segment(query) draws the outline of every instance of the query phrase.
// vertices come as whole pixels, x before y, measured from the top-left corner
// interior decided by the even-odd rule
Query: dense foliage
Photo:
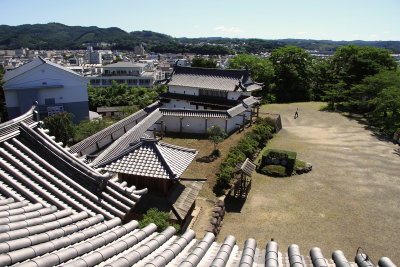
[[[273,80],[275,84],[274,91],[278,102],[302,101],[306,101],[310,100],[311,90],[311,69],[312,63],[311,56],[304,50],[300,48],[292,46],[286,46],[286,47],[275,49],[271,54],[269,60],[272,62],[274,70],[274,75]]]
[[[205,59],[201,57],[196,57],[194,58],[193,59],[191,65],[193,67],[211,68],[217,68],[217,63],[212,59]]]
[[[291,39],[274,40],[227,38],[215,37],[211,38],[176,38],[163,34],[150,31],[136,31],[128,33],[116,27],[106,28],[73,26],[69,26],[58,23],[49,23],[47,24],[22,25],[16,26],[0,25],[0,49],[18,49],[22,47],[33,49],[82,49],[84,43],[109,43],[105,48],[124,50],[132,50],[136,45],[144,44],[147,51],[163,53],[190,53],[214,55],[222,55],[238,53],[255,53],[270,52],[275,49],[287,45],[296,46],[303,49],[324,51],[336,51],[339,47],[348,45],[351,42],[340,41],[340,42],[325,40],[321,41],[315,40]],[[353,41],[352,43],[362,46],[371,46],[383,49],[388,49],[395,53],[400,53],[400,42],[396,41]]]
[[[143,108],[154,102],[157,97],[159,93],[166,92],[166,86],[162,85],[151,88],[139,87],[130,87],[126,84],[118,84],[114,80],[112,86],[106,87],[94,87],[89,84],[88,87],[89,109],[95,111],[96,111],[97,107],[124,106],[135,106],[139,109]]]
[[[228,69],[244,69],[246,66],[250,69],[252,78],[253,80],[264,84],[261,92],[255,92],[254,96],[260,96],[264,99],[264,103],[269,102],[274,102],[276,97],[272,94],[272,90],[274,87],[273,80],[274,74],[274,70],[273,66],[271,62],[268,58],[263,58],[246,54],[241,54],[231,58],[228,62]]]
[[[139,223],[139,228],[142,228],[150,224],[150,223],[154,223],[157,227],[157,232],[161,233],[163,231],[169,226],[173,226],[177,231],[177,233],[180,229],[180,226],[176,224],[171,224],[168,222],[169,214],[168,212],[164,212],[160,211],[156,208],[151,208],[144,214],[143,218]]]
[[[252,132],[248,133],[240,140],[236,146],[231,147],[228,154],[224,159],[220,167],[220,171],[217,176],[217,182],[215,188],[216,194],[221,194],[222,190],[228,188],[233,178],[232,172],[237,164],[244,161],[247,158],[252,158],[257,150],[263,148],[272,136],[273,129],[275,128],[275,122],[269,118],[263,119],[259,118],[253,128]]]
[[[57,142],[61,142],[65,145],[69,144],[75,133],[75,127],[72,121],[74,116],[73,114],[66,112],[61,112],[63,113],[58,113],[52,116],[46,117],[43,121],[43,127],[49,130],[49,134],[53,136],[55,136]]]

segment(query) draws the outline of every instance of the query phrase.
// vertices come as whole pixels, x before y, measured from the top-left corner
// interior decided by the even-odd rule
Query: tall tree
[[[64,144],[65,145],[69,143],[70,139],[74,137],[75,128],[73,123],[73,119],[74,115],[70,113],[66,112],[61,112],[63,113],[57,113],[56,115],[50,116],[44,119],[43,122],[44,122],[43,127],[49,130],[50,135],[56,136],[55,137],[57,142],[63,142]]]
[[[211,59],[205,59],[201,57],[197,57],[193,58],[191,66],[194,67],[211,68],[217,68],[217,64],[214,60],[210,58]]]
[[[278,102],[302,101],[306,101],[310,99],[311,87],[311,74],[312,58],[305,50],[294,46],[284,46],[286,47],[275,49],[271,54],[270,59],[274,68],[274,75],[275,91]]]
[[[352,44],[342,47],[337,50],[334,55],[331,63],[333,70],[339,78],[341,80],[345,83],[348,89],[352,86],[361,82],[365,77],[374,75],[383,70],[395,70],[398,66],[387,50],[371,47],[362,47]]]

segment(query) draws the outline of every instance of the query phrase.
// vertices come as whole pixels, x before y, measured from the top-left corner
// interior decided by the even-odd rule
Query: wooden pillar
[[[124,129],[124,133],[128,132],[127,131],[125,126],[122,128]]]
[[[205,118],[205,133],[207,133],[207,128],[208,120],[209,119]]]
[[[153,128],[153,138],[156,139],[156,135],[157,131],[156,128]]]
[[[242,127],[244,131],[245,128],[245,124],[246,116],[244,112],[242,116],[243,118]]]
[[[180,117],[180,133],[182,133],[182,128],[183,130],[182,126],[183,127],[182,125],[183,117]]]
[[[228,133],[228,119],[225,119],[225,132]]]
[[[161,121],[161,127],[160,125],[161,129],[161,139],[163,139],[164,133],[164,123],[165,125],[164,121]]]
[[[260,106],[257,106],[257,118],[259,118],[259,112]]]

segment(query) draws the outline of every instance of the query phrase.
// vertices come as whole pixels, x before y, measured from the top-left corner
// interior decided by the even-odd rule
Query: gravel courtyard
[[[362,124],[337,113],[319,111],[319,107],[324,103],[315,103],[272,104],[264,106],[261,112],[280,113],[282,118],[283,129],[273,139],[269,144],[269,148],[279,148],[298,152],[298,158],[314,165],[311,173],[285,178],[273,178],[253,173],[253,184],[249,197],[243,206],[233,204],[225,217],[224,222],[218,241],[222,242],[224,237],[229,234],[235,235],[238,244],[241,248],[245,240],[250,237],[255,238],[260,246],[264,246],[272,237],[280,246],[280,251],[285,252],[290,244],[299,244],[302,254],[307,255],[312,247],[317,246],[321,248],[325,257],[330,258],[333,251],[338,249],[342,250],[349,261],[353,261],[358,247],[362,247],[376,264],[381,256],[388,256],[396,265],[400,264],[400,156],[393,151],[394,145],[390,142],[378,138]],[[299,118],[294,120],[294,111],[299,107]]]

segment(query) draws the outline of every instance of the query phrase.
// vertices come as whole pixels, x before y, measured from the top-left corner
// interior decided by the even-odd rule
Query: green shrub
[[[285,167],[280,165],[267,165],[263,167],[260,170],[261,173],[269,176],[278,177],[283,177],[287,176],[287,171]]]
[[[244,153],[247,158],[252,158],[257,149],[258,143],[256,140],[246,137],[243,137],[238,143],[236,147],[241,151]]]
[[[216,157],[220,157],[221,155],[221,150],[219,149],[215,149],[212,151],[212,155]]]
[[[267,165],[267,161],[270,157],[270,159],[275,158],[281,160],[286,160],[287,162],[286,167],[286,171],[289,175],[293,172],[296,160],[297,154],[296,152],[282,150],[274,149],[267,149],[264,153],[262,157],[262,166],[261,168],[266,165]]]
[[[148,224],[152,223],[156,224],[157,228],[157,231],[160,232],[164,231],[168,226],[173,226],[176,230],[178,233],[180,229],[180,226],[176,224],[171,224],[167,221],[169,217],[169,213],[160,211],[156,208],[151,208],[144,214],[143,218],[139,223],[139,228],[142,228],[148,225]]]

